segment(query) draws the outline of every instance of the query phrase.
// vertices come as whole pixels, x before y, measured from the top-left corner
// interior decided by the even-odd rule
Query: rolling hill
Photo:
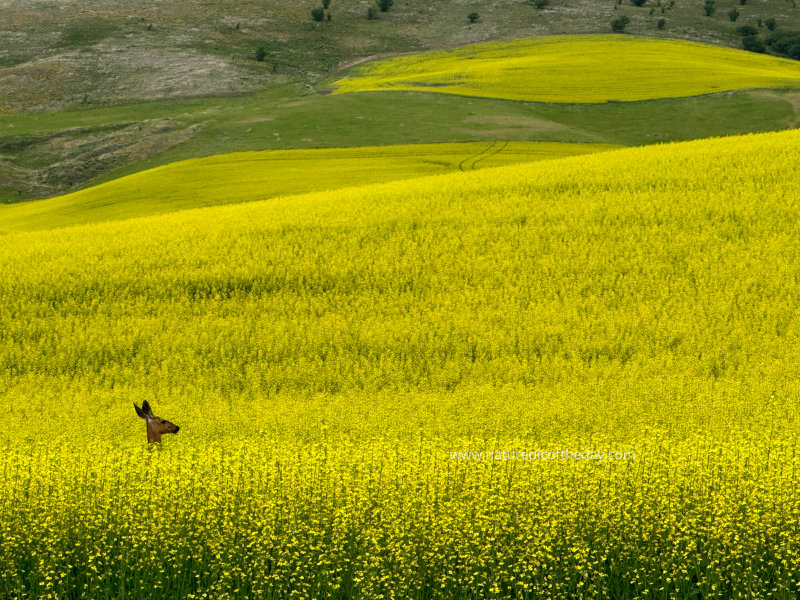
[[[53,112],[0,114],[0,202],[10,203],[56,195],[173,162],[223,153],[273,149],[303,149],[461,142],[527,141],[632,145],[793,128],[800,124],[800,92],[795,89],[745,89],[676,98],[659,98],[634,102],[572,103],[510,101],[499,98],[436,93],[440,88],[424,87],[425,91],[379,91],[317,95],[290,85],[243,97],[176,99],[82,108]],[[669,86],[686,91],[709,91],[713,85],[784,85],[797,70],[793,64],[723,48],[629,37],[601,36],[568,40],[560,37],[557,46],[583,48],[591,39],[607,49],[615,46],[640,75],[615,78],[611,68],[595,84],[612,86],[594,99],[639,94],[660,95]],[[568,90],[597,76],[591,62],[576,63],[551,82],[550,94],[569,95]],[[520,71],[500,70],[492,87],[480,93],[498,95],[545,80],[554,73],[545,69],[541,76],[520,78]],[[529,75],[532,64],[525,48],[537,44],[553,47],[554,39],[478,46],[477,51],[520,54]],[[688,51],[697,59],[688,70],[667,68],[659,50]],[[583,86],[577,97],[587,99],[604,88]],[[453,51],[452,56],[466,56],[472,46]],[[422,55],[395,60],[429,61]],[[505,59],[493,58],[482,64],[506,63]],[[703,79],[713,67],[718,79]],[[350,77],[349,84],[372,81]],[[638,47],[657,52],[634,53]]]
[[[621,102],[692,96],[748,88],[800,88],[800,62],[723,47],[682,41],[612,35],[588,36],[560,36],[478,44],[449,50],[423,53],[364,63],[350,70],[347,75],[332,82],[336,93],[364,91],[409,90],[542,102],[591,103],[614,101]]]
[[[484,142],[304,150],[271,151],[236,153],[178,162],[127,176],[75,193],[39,201],[0,206],[0,233],[51,228],[101,221],[145,216],[199,207],[252,201],[313,191],[359,186],[371,183],[407,179],[424,175],[534,161],[607,150],[616,147],[602,144],[583,144],[520,142]]]

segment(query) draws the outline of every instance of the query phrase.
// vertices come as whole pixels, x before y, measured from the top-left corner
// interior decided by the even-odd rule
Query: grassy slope
[[[496,99],[457,98],[409,92],[397,92],[292,98],[290,89],[269,92],[255,98],[158,102],[149,106],[150,121],[173,123],[193,132],[190,139],[134,166],[113,171],[108,177],[216,150],[239,151],[257,147],[310,146],[376,144],[468,139],[508,140],[531,139],[557,141],[632,144],[790,127],[799,123],[796,93],[764,90],[701,97],[601,105],[508,102]],[[728,49],[685,43],[612,36],[585,38],[551,38],[462,48],[447,54],[457,65],[480,63],[479,72],[499,61],[504,68],[495,69],[492,82],[482,93],[506,94],[517,83],[544,82],[552,98],[574,94],[568,87],[598,76],[598,64],[615,65],[610,57],[632,49],[637,60],[626,59],[632,83],[651,94],[684,92],[700,82],[696,74],[711,71],[727,78],[728,84],[757,85],[765,73],[800,72],[795,64]],[[251,183],[251,192],[229,191],[228,180],[217,175],[217,183],[202,194],[191,190],[139,190],[134,193],[116,193],[112,204],[102,190],[13,208],[0,213],[5,221],[0,232],[142,215],[196,206],[336,187],[338,181],[356,184],[431,172],[431,162],[443,162],[433,155],[424,166],[382,164],[378,169],[363,168],[368,177],[353,177],[350,167],[343,171],[331,155],[321,151],[317,177],[308,178],[299,167],[266,189],[261,181]],[[116,108],[33,116],[21,123],[0,119],[0,127],[12,125],[23,146],[25,139],[47,138],[48,130],[57,129],[67,118],[76,126],[107,128],[126,125],[118,120],[132,113]],[[578,61],[570,74],[561,72],[551,81],[539,74],[540,63],[586,56],[591,47],[598,62]],[[440,61],[435,54],[396,59],[363,67],[394,70],[399,61],[412,61],[420,73]],[[602,91],[616,98],[628,93],[609,92],[615,85],[611,70],[605,70],[594,86],[582,86],[592,93]],[[506,60],[525,61],[535,57],[534,71],[520,78]],[[694,70],[664,70],[664,61],[675,62],[677,50],[683,53],[683,64],[694,64]],[[374,78],[367,76],[349,80],[353,90],[375,86]],[[760,75],[745,74],[745,65],[758,66]],[[665,87],[664,71],[670,78],[670,88]],[[703,86],[715,86],[710,76]],[[92,209],[81,216],[79,207]]]
[[[0,147],[16,164],[34,169],[41,165],[41,156],[58,149],[58,140],[65,138],[64,130],[76,129],[94,132],[113,127],[147,128],[150,121],[164,121],[179,131],[191,131],[185,140],[150,157],[144,152],[132,155],[122,163],[114,162],[96,171],[83,169],[98,162],[97,155],[83,161],[77,153],[78,169],[72,177],[56,170],[51,195],[171,162],[199,156],[249,150],[469,141],[524,140],[607,143],[629,145],[790,128],[800,123],[800,93],[788,91],[744,91],[691,98],[623,103],[568,105],[520,102],[419,92],[382,92],[298,97],[295,87],[287,87],[244,98],[174,100],[26,115],[0,116]],[[21,174],[4,189],[0,181],[0,200],[13,201],[30,196],[18,196],[19,182],[28,177]],[[152,133],[150,141],[164,134]],[[48,195],[34,192],[33,197]]]
[[[65,196],[0,207],[0,232],[44,229],[100,221],[151,215],[204,206],[254,201],[279,196],[404,179],[459,170],[469,170],[602,151],[614,147],[609,145],[512,142],[473,142],[473,143],[370,147],[324,150],[295,150],[236,153],[180,162],[138,173]]]
[[[245,102],[251,108],[266,100],[263,91],[289,82],[303,87],[301,95],[294,89],[286,97],[304,95],[335,68],[372,54],[415,51],[497,39],[558,34],[607,32],[611,18],[624,14],[632,19],[627,29],[634,34],[701,40],[738,47],[734,27],[772,16],[778,20],[778,29],[800,29],[800,11],[784,0],[763,0],[742,6],[733,0],[721,0],[713,17],[703,15],[703,0],[687,0],[640,7],[593,0],[555,0],[541,12],[518,0],[476,0],[467,6],[458,0],[403,0],[376,21],[367,21],[364,0],[336,0],[331,21],[315,27],[310,21],[308,5],[271,0],[223,0],[199,3],[191,0],[155,4],[149,0],[95,0],[90,9],[76,4],[71,10],[61,10],[57,3],[0,2],[0,115],[16,127],[0,126],[0,203],[62,194],[128,172],[180,159],[239,150],[257,150],[271,148],[384,144],[380,132],[395,137],[393,144],[472,140],[474,125],[459,118],[460,110],[436,112],[425,126],[413,131],[387,131],[385,124],[393,111],[404,112],[391,101],[377,103],[388,113],[368,126],[354,126],[346,118],[360,116],[345,109],[341,120],[324,111],[341,106],[330,102],[295,110],[279,108],[274,112],[299,119],[280,124],[293,135],[274,139],[273,132],[239,123],[235,115],[221,116],[213,112],[222,102],[212,96],[250,91]],[[712,117],[715,126],[707,128],[689,104],[674,112],[697,124],[698,136],[747,131],[748,118],[703,104],[703,115]],[[114,131],[74,130],[75,106],[106,115],[114,111],[126,126]],[[781,129],[784,115],[771,113],[776,104],[755,102],[753,113],[768,124],[748,130]],[[62,123],[50,136],[26,136],[29,118]],[[614,133],[626,116],[617,111],[601,115],[577,115],[594,129],[601,117],[615,122],[606,133]],[[639,130],[624,123],[634,140],[659,140],[659,131],[643,119]],[[153,123],[149,109],[168,113],[169,124]],[[265,45],[267,60],[259,65],[252,58],[257,45]],[[180,106],[208,107],[212,112],[195,111],[185,120]],[[726,11],[735,5],[742,14],[736,23],[729,21]],[[298,129],[305,118],[316,135],[305,135]],[[526,138],[512,127],[512,139],[557,139],[553,136]],[[480,22],[469,25],[465,13],[479,11]],[[523,127],[539,137],[543,129],[526,121]],[[668,140],[691,137],[691,126]],[[209,76],[205,57],[218,61]],[[349,132],[337,140],[333,124]],[[659,18],[667,19],[664,32],[655,27]],[[32,107],[45,108],[45,113],[26,113]],[[185,100],[186,95],[201,95],[195,103]],[[162,102],[139,102],[143,98],[163,98]],[[602,136],[591,141],[621,142]],[[504,120],[506,109],[495,118]]]
[[[349,76],[333,81],[337,93],[382,90],[422,90],[464,95],[544,102],[592,103],[612,101],[634,101],[660,98],[692,96],[744,88],[800,88],[800,63],[728,48],[688,42],[616,35],[562,36],[472,45],[447,51],[431,52],[365,63],[350,70]]]
[[[377,20],[367,21],[364,0],[339,0],[332,8],[332,22],[314,25],[309,17],[310,5],[272,0],[223,0],[201,3],[190,0],[175,0],[169,4],[140,0],[121,3],[114,0],[96,0],[90,9],[62,10],[54,3],[38,3],[34,9],[26,2],[0,2],[0,77],[20,66],[28,77],[26,82],[9,78],[0,105],[24,104],[25,88],[39,91],[28,100],[35,105],[50,101],[94,104],[108,98],[140,97],[141,74],[113,55],[118,49],[132,57],[145,50],[139,60],[151,58],[150,68],[158,68],[163,58],[185,51],[207,53],[250,72],[253,79],[288,79],[314,82],[341,63],[377,53],[414,51],[496,39],[561,34],[608,32],[611,19],[622,14],[632,18],[627,30],[635,34],[693,39],[738,46],[735,25],[756,23],[757,18],[775,17],[781,29],[800,29],[800,11],[784,0],[763,0],[742,6],[732,0],[720,1],[713,17],[704,16],[702,0],[685,0],[671,5],[635,7],[629,4],[600,3],[595,0],[553,0],[545,10],[535,10],[531,4],[514,0],[475,0],[467,6],[457,0],[444,0],[434,3],[423,0],[402,0]],[[120,68],[115,73],[85,72],[93,57],[111,58]],[[267,59],[260,66],[252,59],[255,46],[264,45]],[[726,10],[736,5],[741,14],[736,24],[729,21]],[[472,25],[467,22],[466,12],[479,11],[482,20]],[[181,93],[167,77],[162,94]],[[667,21],[663,32],[655,28],[659,17]],[[171,67],[181,76],[184,65],[178,63]]]
[[[6,524],[0,558],[0,595],[70,595],[151,597],[156,585],[176,597],[208,591],[216,597],[289,597],[300,580],[310,582],[301,597],[477,597],[489,588],[529,584],[548,598],[575,598],[583,584],[601,597],[661,598],[660,587],[674,586],[676,597],[764,596],[797,584],[800,544],[790,533],[800,524],[797,381],[800,209],[800,131],[651,147],[260,202],[0,238],[0,436],[4,436],[0,521]],[[635,463],[460,463],[447,459],[451,450],[588,449],[635,449]],[[145,397],[183,428],[160,452],[144,455],[142,426],[130,404]]]

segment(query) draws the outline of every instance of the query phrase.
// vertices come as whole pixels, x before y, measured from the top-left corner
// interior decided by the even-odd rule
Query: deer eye
[[[161,420],[161,424],[164,424],[166,421],[162,419]]]

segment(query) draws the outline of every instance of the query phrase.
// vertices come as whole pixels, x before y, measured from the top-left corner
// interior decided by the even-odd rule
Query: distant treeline
[[[800,31],[786,31],[784,32],[773,32],[766,38],[765,43],[768,48],[776,54],[797,60],[800,60]]]
[[[772,54],[796,60],[800,60],[800,32],[796,31],[783,31],[770,33],[763,41],[758,35],[758,30],[754,27],[750,25],[745,25],[737,28],[737,33],[743,36],[742,41],[744,49],[755,52],[764,53],[769,50]]]

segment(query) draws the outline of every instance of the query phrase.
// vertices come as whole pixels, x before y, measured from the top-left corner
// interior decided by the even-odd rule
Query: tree
[[[623,32],[626,26],[630,21],[629,17],[623,15],[623,16],[616,18],[611,21],[611,27],[613,32],[618,33]]]
[[[331,0],[322,0],[322,5],[324,9],[329,9],[331,2]]]
[[[705,0],[704,7],[704,11],[707,16],[712,16],[714,13],[716,9],[715,8],[715,0]]]
[[[733,8],[728,11],[728,14],[730,21],[735,22],[738,18],[740,14],[738,10],[735,8]]]
[[[324,9],[320,7],[311,10],[311,16],[313,20],[319,22],[323,21],[325,16]]]
[[[479,18],[479,13],[475,12],[471,12],[467,17],[470,23],[475,23]]]
[[[386,12],[391,8],[393,4],[393,0],[376,0],[377,5],[380,11],[382,12]]]
[[[748,51],[760,53],[765,53],[765,48],[764,43],[756,36],[746,36],[742,38],[743,48]]]
[[[257,62],[262,62],[265,60],[266,54],[266,48],[262,45],[261,45],[256,48],[255,53],[255,58]]]
[[[631,3],[636,6],[639,7],[643,6],[645,4],[646,0],[631,0]]]
[[[659,18],[657,22],[657,29],[660,30],[664,30],[666,25],[666,19],[664,18]]]
[[[771,17],[764,20],[764,23],[769,30],[772,31],[775,29],[776,25],[776,20]]]
[[[549,4],[549,0],[533,0],[534,9],[535,8],[539,10],[543,9]]]
[[[736,28],[736,33],[741,36],[754,36],[758,34],[758,30],[754,26],[750,25],[743,25]]]

